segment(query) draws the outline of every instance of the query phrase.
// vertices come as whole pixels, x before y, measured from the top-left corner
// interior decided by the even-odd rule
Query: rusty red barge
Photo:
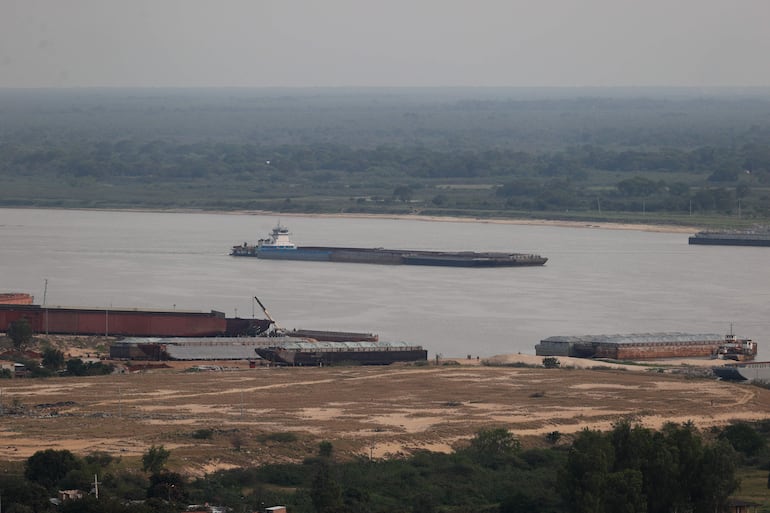
[[[264,332],[270,328],[272,321],[267,319],[255,319],[227,318],[224,313],[213,310],[209,312],[191,311],[172,311],[129,308],[86,308],[0,303],[0,330],[7,330],[10,324],[23,318],[27,320],[35,333],[87,335],[163,337],[200,337],[254,335]]]

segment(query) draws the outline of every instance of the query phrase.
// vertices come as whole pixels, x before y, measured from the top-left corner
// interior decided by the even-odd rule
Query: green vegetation
[[[399,89],[387,90],[165,90],[0,91],[0,110],[4,122],[0,132],[0,206],[132,208],[255,209],[289,212],[365,212],[490,217],[540,217],[581,220],[744,226],[770,219],[770,92],[762,90],[748,92],[640,89],[636,90]]]
[[[161,472],[165,466],[171,453],[167,450],[162,445],[157,447],[153,445],[142,457],[142,470],[146,472],[150,472],[154,474]]]
[[[569,444],[558,444],[564,437],[556,431],[548,435],[549,449],[523,448],[516,437],[503,427],[480,430],[467,446],[449,454],[418,451],[409,457],[386,460],[360,458],[336,462],[330,441],[319,442],[318,455],[298,464],[276,464],[217,472],[200,479],[188,480],[166,467],[171,453],[162,447],[152,446],[141,458],[143,473],[106,454],[96,453],[80,458],[65,450],[42,450],[27,459],[23,469],[0,476],[4,511],[55,511],[46,498],[60,489],[79,489],[86,492],[85,498],[64,503],[59,511],[144,512],[180,511],[188,504],[208,503],[230,507],[235,511],[257,511],[271,505],[286,504],[294,513],[415,511],[452,512],[474,511],[507,513],[528,512],[625,512],[662,513],[671,511],[716,512],[733,495],[767,505],[767,439],[770,434],[770,424],[736,424],[702,434],[691,424],[666,424],[659,432],[623,421],[607,433],[585,430],[572,436]],[[99,500],[88,494],[96,474],[99,480]]]
[[[32,329],[27,318],[22,318],[10,323],[7,332],[7,336],[11,339],[15,349],[20,350],[24,348],[32,339]]]

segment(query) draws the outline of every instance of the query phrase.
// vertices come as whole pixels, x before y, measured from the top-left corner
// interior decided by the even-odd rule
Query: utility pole
[[[47,294],[47,288],[48,280],[47,277],[44,281],[44,285],[43,306],[45,314],[45,325],[46,337],[48,334],[49,329],[48,326],[48,310],[46,306]]]

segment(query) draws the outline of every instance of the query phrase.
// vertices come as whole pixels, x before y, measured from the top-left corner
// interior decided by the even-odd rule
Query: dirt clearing
[[[447,452],[483,427],[505,427],[522,438],[524,445],[543,445],[546,434],[557,430],[565,436],[585,428],[606,428],[626,417],[655,428],[667,421],[692,421],[701,429],[739,419],[752,420],[770,417],[770,390],[706,379],[695,379],[644,370],[637,372],[618,370],[520,368],[476,365],[418,367],[395,365],[387,367],[292,368],[243,367],[217,372],[187,372],[180,368],[88,378],[16,379],[3,382],[0,390],[4,413],[0,427],[0,460],[21,460],[44,448],[67,449],[82,455],[101,450],[117,456],[138,457],[155,443],[172,450],[172,462],[192,473],[207,469],[279,461],[297,461],[316,453],[319,441],[330,440],[339,456],[361,455],[381,457],[422,448]]]

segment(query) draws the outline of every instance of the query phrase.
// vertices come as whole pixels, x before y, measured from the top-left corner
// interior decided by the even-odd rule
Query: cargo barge
[[[545,339],[535,346],[537,356],[560,356],[590,358],[604,358],[618,360],[641,360],[667,358],[714,358],[751,360],[757,353],[757,345],[750,339],[738,337],[732,334],[721,336],[717,334],[691,334],[677,332],[661,333],[569,336],[556,336]]]
[[[12,323],[21,319],[26,319],[34,333],[79,335],[185,337],[199,337],[255,335],[265,332],[273,323],[268,319],[253,319],[227,318],[224,313],[212,310],[211,312],[150,310],[123,308],[84,308],[0,303],[0,330],[5,331]]]
[[[379,341],[379,336],[373,333],[351,332],[316,330],[302,329],[293,329],[290,331],[285,331],[282,335],[295,338],[310,339],[318,341],[339,342],[375,342]]]
[[[737,231],[701,231],[688,238],[689,245],[723,245],[746,246],[770,246],[770,229],[765,227],[751,230]]]
[[[324,347],[342,342],[348,342],[354,346],[360,342],[378,342],[378,335],[369,333],[310,330],[300,330],[284,331],[271,331],[269,335],[256,336],[216,337],[133,337],[114,342],[110,347],[110,358],[128,360],[150,360],[155,361],[178,360],[253,360],[257,358],[255,348],[273,348],[299,342],[316,345],[312,347]]]
[[[376,248],[361,248],[314,246],[297,246],[291,241],[289,230],[278,224],[267,239],[259,239],[256,245],[243,244],[232,247],[230,255],[252,257],[264,259],[359,263],[397,265],[449,266],[456,267],[502,267],[525,266],[543,266],[549,259],[535,254],[495,252],[479,252],[469,251],[453,252],[418,250],[407,250]]]
[[[256,354],[261,358],[275,364],[283,365],[312,366],[342,364],[379,365],[387,365],[397,362],[414,362],[427,360],[427,351],[420,346],[411,345],[405,342],[320,342],[298,341],[283,341],[270,347],[255,347]]]

